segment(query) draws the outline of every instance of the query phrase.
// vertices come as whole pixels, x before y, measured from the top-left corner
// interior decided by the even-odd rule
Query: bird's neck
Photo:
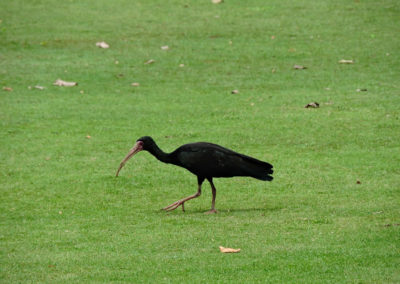
[[[169,154],[168,154],[163,151],[162,151],[155,143],[151,149],[148,149],[149,152],[159,160],[162,162],[167,163],[171,163],[170,159]]]

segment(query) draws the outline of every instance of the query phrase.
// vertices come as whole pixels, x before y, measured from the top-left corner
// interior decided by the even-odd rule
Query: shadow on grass
[[[208,214],[211,216],[218,216],[222,215],[225,216],[230,214],[231,213],[263,213],[267,216],[268,212],[272,212],[279,211],[283,209],[284,208],[280,206],[276,206],[274,207],[267,207],[261,208],[263,207],[255,208],[257,207],[247,208],[243,208],[221,209],[217,209],[218,213],[216,214]],[[201,209],[188,209],[184,212],[183,213],[180,207],[172,211],[166,211],[162,209],[153,209],[145,210],[150,214],[156,214],[175,215],[179,214],[188,215],[196,215],[203,214],[207,216],[208,209],[205,210]]]

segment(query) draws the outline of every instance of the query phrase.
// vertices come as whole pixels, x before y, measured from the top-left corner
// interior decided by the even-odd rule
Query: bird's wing
[[[270,164],[242,154],[235,152],[231,150],[215,144],[204,142],[200,142],[183,145],[173,152],[177,157],[179,163],[178,165],[183,167],[195,174],[207,177],[221,177],[244,176],[254,176],[254,173],[261,172],[263,176],[267,174],[272,174],[272,165]]]

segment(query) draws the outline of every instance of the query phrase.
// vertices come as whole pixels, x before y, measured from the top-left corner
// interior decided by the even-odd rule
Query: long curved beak
[[[139,140],[129,152],[126,157],[122,160],[116,174],[116,177],[118,177],[120,171],[127,161],[131,158],[137,153],[143,150],[143,143],[140,141]]]

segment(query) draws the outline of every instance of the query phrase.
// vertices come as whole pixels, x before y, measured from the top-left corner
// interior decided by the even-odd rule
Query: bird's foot
[[[208,211],[203,214],[215,214],[219,212],[215,209],[212,209]]]
[[[182,210],[185,211],[184,208],[184,202],[186,201],[179,200],[163,208],[163,210],[167,211],[171,211],[176,209],[177,208],[181,205],[182,205]]]

